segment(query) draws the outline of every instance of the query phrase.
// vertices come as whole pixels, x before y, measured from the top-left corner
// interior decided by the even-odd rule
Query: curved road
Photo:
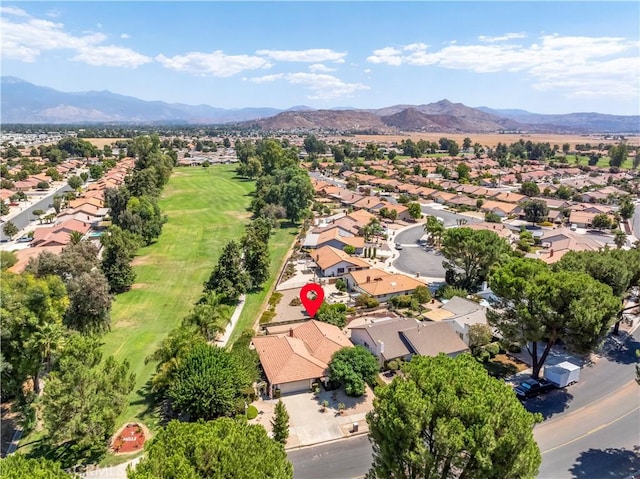
[[[583,368],[579,382],[565,390],[556,390],[543,397],[530,400],[526,403],[527,409],[542,413],[546,420],[534,428],[534,435],[542,453],[542,462],[538,475],[539,479],[574,478],[579,479],[626,478],[640,469],[640,388],[635,382],[636,349],[640,349],[640,329],[632,335],[621,334],[618,338],[611,336],[607,339],[602,355],[590,366]],[[342,441],[291,451],[287,454],[294,466],[294,477],[302,479],[327,478],[351,478],[364,476],[371,464],[372,449],[366,435]]]

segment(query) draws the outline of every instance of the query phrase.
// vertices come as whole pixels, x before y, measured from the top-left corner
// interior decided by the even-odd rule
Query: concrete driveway
[[[317,397],[309,392],[287,395],[281,398],[289,414],[290,435],[286,447],[288,449],[321,443],[368,432],[365,416],[373,407],[373,392],[368,385],[364,394],[361,398],[352,398],[347,396],[342,389],[335,391],[325,391],[321,386],[321,392]],[[260,400],[253,403],[261,413],[249,423],[262,424],[270,433],[274,407],[279,400],[274,399]],[[346,407],[342,415],[338,411],[338,403],[344,403]],[[327,400],[330,406],[322,413],[322,400]],[[358,431],[354,431],[354,423],[358,423]]]

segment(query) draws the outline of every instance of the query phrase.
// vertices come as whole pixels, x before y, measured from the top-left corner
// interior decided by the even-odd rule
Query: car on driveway
[[[537,396],[550,390],[556,387],[553,383],[545,379],[541,378],[539,379],[529,379],[523,382],[514,389],[516,395],[519,399],[524,400]]]

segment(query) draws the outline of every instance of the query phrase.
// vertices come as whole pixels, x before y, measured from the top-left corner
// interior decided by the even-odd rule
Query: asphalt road
[[[362,435],[353,438],[301,449],[294,450],[287,453],[289,459],[294,466],[294,479],[342,479],[363,477],[368,471],[372,462],[372,448],[367,435]]]
[[[465,220],[469,223],[474,223],[481,222],[481,220],[476,218],[458,214],[447,210],[440,209],[436,209],[423,205],[421,206],[423,214],[428,215],[436,216],[442,218],[444,222],[445,227],[457,226],[457,220]]]
[[[12,217],[5,219],[5,223],[11,221],[20,229],[22,229],[29,225],[33,221],[37,221],[36,217],[32,215],[33,210],[40,209],[44,211],[50,210],[54,194],[58,194],[61,195],[68,191],[72,191],[72,188],[66,184],[58,190],[51,192],[35,203],[27,207]],[[0,240],[8,239],[0,227]]]
[[[414,275],[418,273],[422,276],[430,278],[441,278],[444,282],[445,270],[442,265],[443,257],[439,251],[426,251],[418,245],[418,241],[424,234],[423,224],[419,224],[396,235],[394,239],[395,243],[403,244],[403,249],[396,252],[398,258],[393,262],[393,266],[400,271]]]
[[[534,435],[542,453],[542,462],[537,478],[542,479],[570,478],[583,479],[625,478],[640,470],[640,389],[634,380],[636,361],[635,350],[640,348],[640,328],[632,336],[622,335],[618,338],[609,338],[599,358],[593,364],[582,368],[580,382],[563,390],[556,390],[542,397],[529,400],[526,404],[527,409],[542,413],[545,420],[534,428]],[[302,479],[341,479],[362,477],[371,465],[372,449],[365,435],[351,439],[292,451],[287,454],[294,467],[294,477]]]

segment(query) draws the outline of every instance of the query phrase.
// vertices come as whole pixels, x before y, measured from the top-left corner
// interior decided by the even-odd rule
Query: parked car
[[[519,399],[524,400],[537,396],[550,390],[555,388],[556,386],[548,380],[542,378],[537,380],[535,379],[530,379],[525,381],[519,385],[514,389],[516,395]]]
[[[27,243],[32,241],[33,239],[33,238],[25,236],[23,237],[21,237],[16,240],[17,243]]]
[[[402,244],[396,243],[395,245],[395,249],[398,250],[402,250],[403,248]]]

